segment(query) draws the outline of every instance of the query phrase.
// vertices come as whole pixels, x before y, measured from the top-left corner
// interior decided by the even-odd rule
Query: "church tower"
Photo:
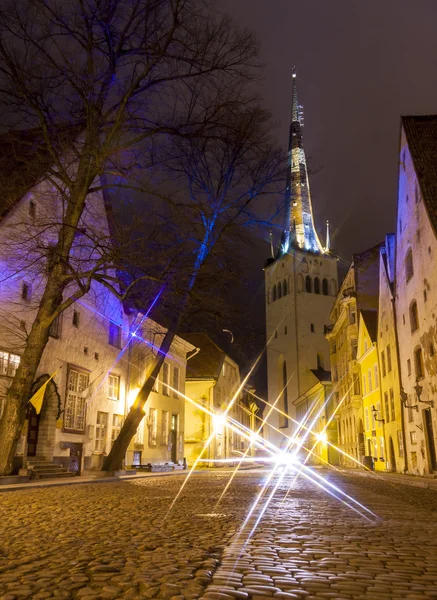
[[[275,404],[287,417],[273,410],[264,429],[264,435],[279,447],[285,447],[288,437],[295,432],[296,408],[317,384],[330,377],[329,346],[325,336],[325,328],[330,324],[329,317],[338,288],[337,259],[330,251],[329,230],[327,225],[325,245],[321,244],[314,225],[308,174],[302,135],[303,123],[302,106],[298,104],[296,73],[293,71],[291,117],[289,132],[288,162],[286,178],[284,227],[280,246],[274,257],[267,260],[265,270],[268,395],[269,404]],[[266,406],[264,416],[269,411]]]

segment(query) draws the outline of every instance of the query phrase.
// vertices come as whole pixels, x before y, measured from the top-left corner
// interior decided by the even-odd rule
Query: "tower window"
[[[272,301],[276,301],[277,297],[277,294],[276,287],[277,286],[273,285],[272,292]]]
[[[314,280],[314,290],[315,294],[320,294],[320,281],[318,277],[317,276]]]
[[[282,292],[281,283],[279,282],[277,286],[277,297],[279,300],[282,296]]]
[[[325,277],[322,281],[322,291],[323,295],[328,295],[328,281]]]
[[[285,296],[287,295],[287,283],[285,279],[284,278],[282,285],[282,295]]]
[[[310,326],[310,330],[313,334],[315,332],[315,328],[313,323],[311,323]]]
[[[305,279],[305,286],[306,292],[311,293],[312,291],[312,284],[311,277],[307,275]]]
[[[405,273],[406,281],[408,282],[412,277],[414,273],[413,262],[413,257],[412,250],[410,247],[406,255],[405,262]]]

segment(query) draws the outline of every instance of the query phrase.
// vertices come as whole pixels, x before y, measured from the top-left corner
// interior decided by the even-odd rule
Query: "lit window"
[[[133,453],[133,457],[132,466],[137,467],[141,467],[142,453],[141,451],[134,451]]]
[[[83,393],[88,386],[89,377],[88,373],[81,372],[74,369],[69,369],[68,377],[67,392],[64,415],[64,428],[78,432],[83,432],[85,425],[85,398]]]
[[[173,396],[176,398],[180,397],[179,396],[178,392],[179,390],[179,376],[180,372],[178,367],[174,366],[176,367],[173,367],[173,385],[172,383],[173,391]]]
[[[169,415],[168,411],[162,410],[161,417],[161,445],[167,445],[168,443],[169,420]]]
[[[120,376],[119,376],[111,374],[108,377],[108,398],[112,400],[118,401],[119,399],[120,385]]]
[[[149,413],[149,424],[148,422],[149,430],[149,446],[157,446],[157,416],[158,410],[155,408],[150,408]]]
[[[169,396],[169,374],[170,368],[169,370],[169,365],[166,361],[163,364],[162,376],[163,374],[162,381],[162,393],[167,396]]]
[[[111,321],[110,320],[109,329],[109,344],[117,348],[121,348],[121,333],[122,329],[121,326]]]
[[[20,362],[20,356],[3,351],[0,351],[0,375],[4,375],[14,377],[17,369]]]
[[[108,413],[104,412],[98,411],[97,414],[95,434],[95,441],[94,448],[95,452],[104,452],[106,447],[106,441],[108,422]]]
[[[410,440],[411,444],[417,444],[417,436],[416,431],[410,431]]]
[[[112,422],[111,441],[111,447],[119,435],[122,426],[123,420],[123,416],[114,414],[112,418]]]

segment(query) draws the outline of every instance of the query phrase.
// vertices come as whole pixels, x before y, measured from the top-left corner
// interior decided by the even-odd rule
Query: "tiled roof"
[[[0,135],[0,219],[35,185],[41,180],[53,164],[53,159],[44,140],[41,129],[31,129],[33,130],[11,131]],[[80,133],[82,126],[68,126],[58,127],[55,132],[50,134],[52,142],[56,147],[57,154],[62,155],[73,143]]]
[[[431,223],[435,233],[437,236],[437,115],[424,115],[422,116],[406,116],[402,117],[402,123],[405,133],[422,194],[425,206]]]
[[[180,336],[200,350],[201,351],[187,361],[186,376],[187,379],[195,378],[216,379],[218,378],[226,355],[205,333],[184,333]]]

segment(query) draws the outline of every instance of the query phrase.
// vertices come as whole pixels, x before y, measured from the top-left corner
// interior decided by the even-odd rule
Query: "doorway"
[[[171,454],[170,458],[173,463],[177,463],[177,443],[178,421],[178,414],[172,414],[171,421],[170,439],[171,441]]]
[[[39,426],[40,415],[36,413],[35,407],[29,403],[28,414],[28,421],[27,444],[27,457],[36,457],[36,452],[38,440]]]
[[[396,461],[394,447],[393,441],[391,435],[389,438],[389,468],[390,472],[396,472]]]
[[[426,440],[428,448],[429,456],[429,468],[431,472],[437,470],[436,451],[433,431],[432,420],[431,409],[426,409],[424,411],[425,430],[426,434]]]
[[[80,475],[81,472],[82,460],[83,444],[81,443],[69,442],[64,443],[64,447],[70,450],[68,458],[68,462],[67,467],[68,471],[77,474],[75,475]]]

